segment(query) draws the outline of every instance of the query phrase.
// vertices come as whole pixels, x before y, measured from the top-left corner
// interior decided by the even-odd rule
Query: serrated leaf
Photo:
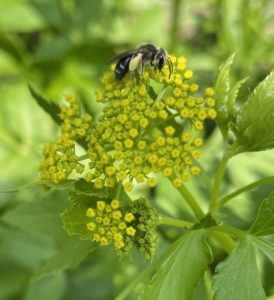
[[[274,234],[274,191],[270,196],[264,199],[261,204],[259,210],[257,217],[255,221],[252,225],[250,231],[253,234],[259,236],[269,235]]]
[[[274,74],[270,73],[254,90],[244,105],[236,120],[234,132],[236,136],[235,151],[239,153],[246,151],[260,151],[273,148],[274,146]]]
[[[47,100],[37,93],[31,85],[29,85],[29,89],[32,96],[36,101],[39,106],[47,113],[51,116],[51,117],[57,124],[61,124],[61,120],[59,116],[60,110],[58,106],[54,103],[50,101]]]
[[[213,279],[214,300],[240,300],[244,299],[249,300],[264,300],[266,297],[262,285],[256,262],[255,250],[250,240],[246,239],[241,241],[236,249],[227,259],[219,264],[216,269],[217,273]]]
[[[236,83],[231,89],[229,92],[227,100],[227,102],[228,116],[230,121],[235,121],[237,115],[236,105],[236,101],[238,94],[239,91],[242,85],[246,82],[248,78],[244,78]]]
[[[109,188],[100,189],[96,188],[93,182],[87,182],[86,180],[80,179],[74,185],[74,189],[76,193],[89,195],[92,196],[96,196],[100,198],[106,198],[113,194],[113,191]]]
[[[116,197],[117,188],[119,188],[119,187],[99,189],[95,187],[94,183],[85,181],[86,180],[80,179],[75,183],[74,188],[75,194],[71,193],[71,195],[73,194],[75,198],[77,194],[81,195],[80,194],[84,195],[97,197],[103,199],[112,199]],[[119,199],[122,205],[126,205],[130,203],[132,201],[131,200],[125,191],[120,187],[121,188],[120,192],[119,193]]]
[[[218,75],[216,81],[215,86],[215,90],[216,106],[215,108],[217,112],[217,116],[216,121],[222,133],[223,137],[226,137],[228,132],[228,111],[227,104],[228,96],[230,89],[230,80],[229,78],[230,68],[233,62],[235,54],[232,54],[223,65],[220,66]]]
[[[191,299],[195,289],[207,266],[210,262],[209,250],[205,242],[205,233],[202,229],[197,231],[189,232],[182,237],[180,242],[174,250],[166,259],[159,268],[151,283],[145,288],[142,299],[156,300],[177,299]]]
[[[267,241],[263,240],[259,238],[255,238],[252,240],[257,249],[261,251],[264,255],[268,257],[268,258],[272,263],[274,266],[274,245],[270,243]]]
[[[91,198],[86,197],[88,196],[79,196],[75,196],[78,197],[77,202],[73,202],[71,206],[67,209],[64,212],[61,216],[62,217],[63,225],[66,231],[71,235],[78,235],[83,239],[91,240],[92,238],[92,232],[87,230],[87,224],[90,220],[86,215],[87,208],[92,206],[88,204]],[[93,197],[94,202],[96,201],[95,197],[94,199]],[[91,200],[90,204],[93,202]],[[85,197],[85,199],[84,200],[83,197]],[[78,198],[80,197],[83,199]]]

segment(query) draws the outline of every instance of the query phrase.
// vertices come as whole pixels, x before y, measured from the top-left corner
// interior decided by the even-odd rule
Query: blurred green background
[[[102,0],[0,0],[0,191],[8,191],[19,187],[18,192],[0,193],[0,300],[34,299],[69,300],[112,299],[148,263],[135,253],[120,261],[110,249],[99,249],[89,254],[89,243],[82,243],[79,247],[77,239],[68,237],[63,230],[58,216],[66,206],[66,191],[45,192],[32,184],[37,177],[37,166],[41,157],[40,152],[44,142],[55,138],[58,130],[52,119],[41,110],[31,96],[28,87],[29,83],[49,100],[60,101],[66,92],[74,92],[85,103],[86,107],[95,117],[102,108],[95,103],[94,89],[99,86],[99,79],[107,68],[107,62],[114,54],[136,47],[139,43],[150,42],[177,55],[186,55],[188,66],[194,70],[194,79],[202,86],[212,86],[219,66],[234,51],[236,55],[232,76],[234,81],[249,77],[246,85],[242,88],[239,99],[244,102],[246,94],[274,68],[274,0],[206,0],[202,1],[172,0]],[[229,164],[224,192],[230,191],[264,176],[273,175],[273,150],[261,153],[242,154]],[[261,199],[270,191],[271,187],[267,187],[256,193],[238,197],[236,209],[232,202],[224,211],[227,215],[227,222],[246,229],[255,215]],[[154,194],[158,208],[165,209],[172,216],[182,216],[185,208],[175,192],[171,197],[168,183],[164,181]],[[221,149],[219,132],[213,132],[206,142],[202,162],[210,177],[221,154],[215,149]],[[274,293],[273,270],[263,259],[261,265],[267,264],[263,276],[267,295]],[[197,179],[188,184],[205,204],[207,196]],[[170,242],[166,231],[162,229],[162,247]],[[203,299],[202,293],[197,292],[196,299]],[[241,163],[241,176],[237,171]]]

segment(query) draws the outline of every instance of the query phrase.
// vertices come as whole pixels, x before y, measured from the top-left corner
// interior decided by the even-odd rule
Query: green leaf
[[[70,237],[64,232],[65,235],[62,240],[59,240],[59,247],[57,252],[45,263],[41,267],[37,269],[33,276],[33,280],[36,280],[46,275],[62,270],[69,268],[73,268],[79,264],[87,255],[90,252],[94,249],[94,245],[89,241],[84,241],[77,239],[79,238],[74,238]]]
[[[66,280],[65,276],[63,272],[57,272],[57,273],[44,277],[41,279],[29,285],[28,289],[25,296],[22,300],[35,300],[37,299],[42,300],[46,300],[49,298],[49,294],[51,300],[62,300],[66,289]]]
[[[3,31],[16,32],[33,32],[45,28],[46,24],[44,20],[40,14],[39,14],[31,3],[31,2],[19,0],[7,1],[9,0],[0,0],[0,27]]]
[[[171,254],[166,259],[159,268],[156,274],[149,285],[145,289],[142,299],[158,300],[175,299],[191,299],[195,289],[207,266],[210,262],[209,250],[205,242],[205,233],[202,229],[197,231],[189,232],[182,237],[180,242]]]
[[[227,105],[228,97],[230,89],[230,82],[229,78],[230,68],[233,62],[235,54],[232,54],[223,65],[220,66],[218,75],[216,80],[215,87],[216,108],[215,108],[217,112],[217,116],[216,121],[219,127],[224,138],[228,137],[227,136],[228,130],[228,110]]]
[[[60,110],[58,106],[54,103],[47,100],[37,93],[31,85],[29,85],[29,89],[32,96],[36,101],[39,106],[47,113],[48,113],[57,124],[61,124],[61,120],[59,116]]]
[[[40,268],[36,270],[34,277],[36,279],[47,274],[68,268],[71,268],[80,263],[93,248],[93,244],[89,241],[82,241],[78,238],[70,237],[62,227],[62,223],[60,218],[60,214],[65,208],[67,204],[67,200],[63,198],[61,193],[53,193],[51,198],[46,200],[42,199],[34,203],[22,204],[13,210],[6,213],[3,217],[3,221],[9,224],[20,228],[24,231],[33,234],[39,234],[45,238],[52,238],[56,248],[52,251],[51,255],[46,257],[47,259]]]
[[[18,264],[30,270],[37,268],[42,262],[50,258],[54,254],[55,250],[54,243],[50,237],[32,233],[28,233],[12,228],[5,226],[0,226],[0,241],[1,245],[0,252],[1,257],[10,258]]]
[[[258,250],[260,250],[264,255],[268,257],[268,258],[272,263],[274,266],[274,245],[267,241],[263,240],[259,238],[255,238],[252,240],[254,243],[254,244]]]
[[[56,193],[56,192],[46,196],[50,197],[52,198],[45,199],[41,199],[33,203],[24,203],[19,205],[13,209],[8,211],[3,215],[2,220],[6,223],[13,226],[17,227],[26,232],[42,234],[45,234],[52,237],[58,237],[64,233],[64,231],[62,228],[62,223],[60,219],[60,213],[65,209],[67,204],[67,200],[63,198],[61,193]]]
[[[76,194],[82,195],[93,196],[104,199],[111,199],[115,198],[117,193],[117,189],[120,189],[119,194],[119,199],[122,204],[125,205],[130,204],[131,200],[127,194],[121,186],[117,186],[116,188],[109,188],[107,187],[103,189],[99,189],[95,187],[94,183],[85,181],[86,180],[80,179],[74,185],[75,194],[74,192],[74,198],[77,198]],[[72,192],[71,195],[73,194]]]
[[[225,261],[220,263],[217,267],[217,273],[213,279],[214,300],[240,300],[244,299],[249,300],[264,300],[266,297],[262,285],[256,262],[255,248],[253,246],[250,240],[246,239],[241,241],[236,249]]]
[[[23,268],[16,265],[14,261],[10,261],[5,258],[6,257],[1,257],[0,264],[1,275],[0,276],[0,298],[1,300],[12,299],[18,299],[18,296],[28,283],[29,281],[29,275],[30,277],[29,271],[27,271]]]
[[[71,235],[79,235],[83,239],[92,240],[92,232],[87,230],[87,224],[90,219],[86,216],[86,212],[88,208],[92,206],[92,203],[95,203],[98,199],[84,195],[80,195],[74,194],[71,199],[71,203],[69,208],[67,208],[61,216],[65,230]]]
[[[236,108],[236,101],[238,94],[239,90],[243,84],[247,81],[248,78],[244,78],[236,83],[231,89],[229,92],[227,100],[227,105],[229,121],[235,121],[235,120],[237,116],[238,112]]]
[[[272,193],[271,193],[269,197],[265,198],[261,204],[257,217],[255,221],[252,225],[250,231],[253,234],[259,236],[269,235],[274,234],[274,192]]]
[[[234,130],[237,139],[234,146],[236,154],[246,151],[260,151],[273,148],[274,146],[274,74],[270,73],[255,89],[249,97],[245,104],[243,106],[237,117]]]

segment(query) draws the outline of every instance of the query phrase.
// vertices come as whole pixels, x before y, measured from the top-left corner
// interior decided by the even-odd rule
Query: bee
[[[168,64],[169,72],[169,77],[173,71],[173,66],[171,61],[167,53],[164,49],[160,48],[156,48],[153,44],[142,44],[141,46],[135,49],[124,52],[112,58],[109,63],[117,62],[115,68],[114,72],[115,78],[118,81],[122,80],[129,71],[131,75],[131,79],[134,79],[134,74],[139,65],[140,67],[142,76],[143,76],[144,70],[145,65],[151,65],[155,69],[157,68],[160,72],[166,62]]]

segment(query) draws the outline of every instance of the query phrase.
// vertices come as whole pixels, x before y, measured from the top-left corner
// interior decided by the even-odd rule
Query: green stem
[[[222,232],[214,231],[216,230],[211,230],[210,232],[211,234],[218,242],[229,255],[235,248],[237,244],[229,235]]]
[[[120,181],[119,181],[116,188],[115,195],[115,199],[119,199],[120,197],[121,190],[122,186],[122,182]]]
[[[193,196],[183,184],[182,186],[178,188],[178,190],[184,198],[191,209],[195,215],[197,219],[201,219],[205,216],[203,212]]]
[[[174,50],[178,37],[179,27],[179,21],[181,2],[183,1],[179,0],[173,0],[172,11],[172,19],[173,21],[171,26],[170,35],[171,39],[170,40],[170,47],[169,45],[170,50]]]
[[[212,232],[210,231],[225,233],[238,239],[240,239],[247,236],[248,234],[249,233],[245,231],[238,228],[223,225],[219,225],[217,226],[216,226],[208,228],[209,231]]]
[[[214,181],[211,191],[210,202],[210,210],[211,212],[215,212],[217,210],[218,206],[218,196],[220,188],[224,174],[227,163],[230,156],[226,154],[224,154],[224,155],[217,170]]]
[[[188,229],[192,227],[194,224],[191,222],[186,221],[172,218],[164,217],[161,216],[160,219],[160,223],[159,225],[163,224],[164,225],[168,225],[180,228]]]
[[[206,294],[208,300],[212,300],[213,299],[212,286],[212,275],[210,270],[208,268],[206,271],[205,269],[204,278],[204,282],[205,286]]]
[[[78,159],[78,161],[80,161],[84,160],[88,158],[88,154],[87,154],[80,156]]]
[[[245,187],[239,189],[232,193],[227,195],[220,200],[219,202],[219,206],[221,206],[223,205],[230,200],[240,194],[247,191],[251,190],[260,186],[261,186],[274,182],[274,176],[270,176],[270,177],[265,178],[257,181],[245,186]]]

